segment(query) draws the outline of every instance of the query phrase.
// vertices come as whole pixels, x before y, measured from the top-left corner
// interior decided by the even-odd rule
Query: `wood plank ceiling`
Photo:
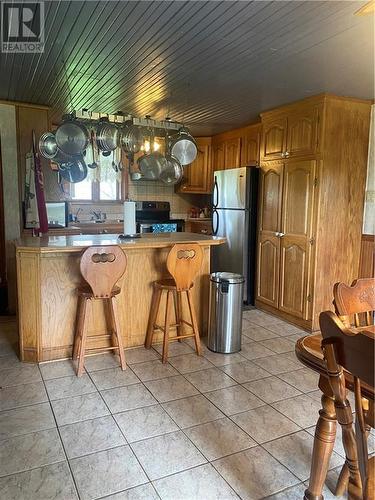
[[[43,54],[0,54],[0,99],[51,105],[56,122],[66,110],[85,108],[110,113],[120,110],[140,116],[149,114],[156,118],[163,118],[168,115],[177,120],[185,121],[196,135],[215,133],[254,121],[262,110],[324,91],[362,98],[373,98],[374,80],[374,35],[373,16],[357,16],[353,14],[367,2],[357,1],[151,1],[45,1],[45,50]]]

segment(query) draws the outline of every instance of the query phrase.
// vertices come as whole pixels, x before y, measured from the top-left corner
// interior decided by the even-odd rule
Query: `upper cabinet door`
[[[224,141],[222,142],[214,145],[213,148],[213,160],[212,167],[213,171],[224,170],[225,168],[225,143]]]
[[[293,157],[317,153],[317,148],[319,117],[319,111],[317,107],[310,107],[302,111],[291,114],[288,118],[288,126],[287,145],[285,155],[287,157]]]
[[[241,147],[241,153],[240,166],[248,166],[259,165],[260,143],[260,136],[259,127],[252,129],[248,130],[242,138]]]
[[[240,165],[241,137],[237,138],[231,139],[225,141],[225,169],[238,168]]]
[[[287,118],[280,118],[273,120],[265,120],[263,123],[262,144],[261,149],[261,159],[265,160],[282,158],[286,149],[287,129]]]
[[[196,139],[198,151],[197,156],[193,163],[184,167],[184,178],[181,184],[179,184],[176,190],[179,192],[190,193],[210,193],[212,189],[212,183],[211,179],[212,175],[211,168],[211,138],[202,137]]]

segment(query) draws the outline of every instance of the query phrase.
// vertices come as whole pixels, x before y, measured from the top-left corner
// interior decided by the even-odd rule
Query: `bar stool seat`
[[[194,285],[194,280],[201,267],[203,258],[203,253],[201,248],[197,243],[175,244],[170,251],[167,258],[167,268],[172,277],[158,280],[153,283],[154,288],[147,332],[145,343],[145,348],[151,348],[153,336],[156,330],[164,332],[162,362],[166,364],[168,357],[168,351],[169,341],[176,340],[180,342],[185,338],[194,337],[197,354],[201,354],[200,340],[197,319],[191,294],[191,290]],[[161,299],[163,292],[166,292],[166,307],[163,326],[156,323],[159,311]],[[182,318],[182,298],[184,293],[186,296],[190,320],[189,322]],[[173,297],[176,322],[172,324],[170,316],[172,303],[170,298]],[[176,336],[169,338],[169,330],[176,327]],[[192,329],[191,333],[184,334],[183,329],[185,325]]]
[[[126,257],[120,246],[93,246],[86,249],[81,257],[80,268],[81,273],[87,284],[77,288],[78,301],[77,314],[77,325],[72,356],[73,360],[79,358],[77,372],[77,376],[81,376],[84,371],[84,358],[86,353],[111,350],[118,351],[122,370],[126,369],[125,357],[119,323],[118,319],[116,297],[120,294],[121,290],[119,286],[115,285],[125,272],[127,263]],[[93,300],[102,300],[107,308],[110,321],[110,333],[88,336],[87,331],[87,324],[88,308],[91,308]],[[85,347],[88,341],[111,340],[111,347]]]

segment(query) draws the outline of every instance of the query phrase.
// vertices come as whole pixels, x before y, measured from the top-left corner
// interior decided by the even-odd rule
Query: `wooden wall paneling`
[[[360,260],[358,276],[360,278],[366,278],[375,277],[375,235],[371,235],[363,234],[362,236],[361,243]]]

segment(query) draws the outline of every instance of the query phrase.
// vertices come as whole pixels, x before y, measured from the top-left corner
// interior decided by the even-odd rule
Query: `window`
[[[116,151],[109,156],[104,156],[100,154],[99,158],[96,158],[96,163],[98,163],[98,167],[94,169],[88,167],[88,175],[84,181],[77,183],[71,183],[70,188],[71,200],[106,201],[115,201],[121,199],[121,192],[122,172],[117,167],[120,160],[119,155]],[[92,157],[87,153],[85,160],[87,165],[92,164]]]

